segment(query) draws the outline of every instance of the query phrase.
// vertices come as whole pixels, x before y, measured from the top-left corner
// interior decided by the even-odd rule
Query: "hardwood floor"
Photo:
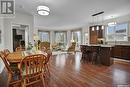
[[[81,63],[80,61],[81,55],[80,53],[76,53],[75,55],[70,54],[63,54],[52,57],[50,64],[51,77],[50,78],[47,82],[48,82],[48,87],[119,87],[117,86],[124,87],[130,87],[130,63],[124,62],[123,62],[116,60],[115,61],[113,65],[109,67],[108,66],[104,66],[100,65],[101,66],[84,63]]]
[[[111,66],[96,65],[80,62],[81,54],[82,53],[76,53],[75,55],[71,54],[61,54],[53,56],[50,61],[50,73],[51,73],[50,77],[46,79],[46,87],[130,87],[130,62],[124,62],[117,60],[115,60],[114,64]],[[39,85],[35,86],[38,87],[38,86]]]

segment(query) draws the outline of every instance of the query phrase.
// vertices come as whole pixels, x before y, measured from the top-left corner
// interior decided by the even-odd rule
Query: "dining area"
[[[51,52],[46,52],[41,49],[37,50],[21,50],[13,52],[11,52],[7,49],[2,50],[4,51],[0,51],[0,56],[4,66],[4,68],[7,74],[7,79],[6,79],[2,77],[1,80],[2,80],[1,83],[4,79],[5,80],[5,84],[0,84],[3,87],[26,87],[35,86],[35,84],[39,84],[40,86],[41,87],[46,87],[45,80],[45,79],[50,77],[49,64],[48,66],[51,55],[52,56]]]
[[[32,54],[27,55],[25,51],[17,52],[7,52],[7,56],[4,50],[3,53],[5,54],[1,54],[1,58],[3,62],[3,64],[1,64],[1,59],[0,61],[1,66],[0,66],[0,72],[2,68],[3,70],[0,75],[0,87],[110,87],[114,86],[115,87],[118,85],[122,84],[126,84],[126,85],[130,83],[130,77],[129,79],[130,73],[130,66],[129,62],[123,62],[118,60],[114,60],[113,64],[110,66],[102,65],[98,66],[97,64],[93,64],[81,61],[82,57],[83,57],[81,52],[77,52],[74,54],[67,53],[54,55],[50,55],[49,53],[41,54],[42,53],[38,50],[39,51]],[[120,79],[120,77],[123,77],[123,79]],[[1,67],[2,66],[4,66],[4,68]],[[129,72],[127,73],[124,72]]]

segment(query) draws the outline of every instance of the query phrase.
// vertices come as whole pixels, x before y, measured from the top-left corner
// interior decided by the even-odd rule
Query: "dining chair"
[[[44,59],[48,58],[44,55],[40,54],[35,54],[37,55],[31,55],[27,56],[22,60],[20,64],[20,68],[21,78],[23,79],[22,83],[22,87],[30,86],[34,85],[39,82],[41,82],[43,83],[39,86],[43,87],[44,86],[45,87],[45,80],[44,82],[45,75],[44,71],[45,67],[45,62],[46,60]]]
[[[25,48],[21,47],[16,47],[15,51],[17,52],[20,51],[25,51]]]
[[[72,45],[68,48],[67,52],[69,53],[70,52],[74,52],[75,53],[76,42],[72,42]]]
[[[50,42],[45,42],[47,41],[43,42],[42,41],[39,45],[40,50],[41,49],[45,47],[46,51],[49,50],[50,50]]]
[[[81,61],[89,63],[91,59],[91,49],[87,46],[84,45],[80,46],[80,47],[82,54]]]
[[[6,87],[19,87],[21,84],[20,85],[21,81],[20,76],[19,69],[15,67],[11,67],[9,63],[5,57],[6,57],[3,51],[0,51],[0,56],[2,59],[4,64],[7,71],[8,76],[7,79]]]
[[[11,52],[7,49],[4,49],[4,52],[3,50],[5,57],[6,58],[10,53]],[[17,63],[10,63],[10,66],[13,67],[17,67]]]
[[[49,63],[51,61],[49,61],[52,55],[52,53],[46,53],[48,54],[45,60],[45,73],[46,73],[50,76]]]
[[[92,61],[91,59],[92,64],[100,64],[100,53],[101,55],[100,50],[100,46],[92,46]]]
[[[4,49],[4,53],[6,57],[10,52],[8,49]]]

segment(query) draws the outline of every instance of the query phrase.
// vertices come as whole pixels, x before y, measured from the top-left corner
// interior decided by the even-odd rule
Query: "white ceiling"
[[[83,26],[87,24],[92,21],[92,19],[91,15],[98,12],[102,11],[106,12],[104,14],[104,19],[109,19],[111,16],[118,17],[130,14],[130,10],[129,12],[130,6],[130,0],[15,0],[16,4],[16,12],[21,12],[29,14],[34,15],[35,22],[35,26],[37,26],[44,27],[49,29],[55,28],[59,29],[60,28],[74,28]],[[38,15],[36,10],[38,5],[45,5],[49,7],[51,11],[50,10],[50,15],[46,16],[40,16]]]

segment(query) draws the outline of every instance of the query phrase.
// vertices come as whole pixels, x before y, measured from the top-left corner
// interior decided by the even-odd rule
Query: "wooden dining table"
[[[22,55],[22,52],[13,52],[9,54],[8,53],[7,57],[6,57],[9,62],[14,63],[20,63],[21,61],[25,56]]]
[[[20,63],[22,60],[23,59],[27,56],[37,54],[42,54],[46,56],[47,56],[47,53],[40,51],[31,52],[27,51],[21,51],[19,52],[13,52],[7,55],[7,57],[6,57],[9,62],[12,63]]]

